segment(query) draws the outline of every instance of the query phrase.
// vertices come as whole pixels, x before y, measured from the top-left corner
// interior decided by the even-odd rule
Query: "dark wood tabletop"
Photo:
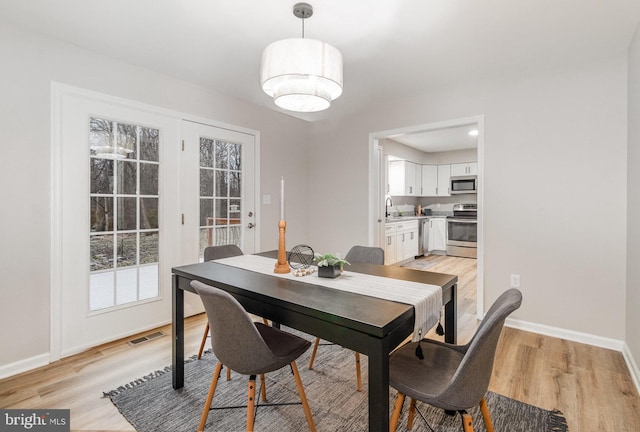
[[[347,292],[314,284],[314,279],[309,277],[294,279],[276,277],[211,261],[173,268],[173,388],[181,388],[184,383],[184,316],[183,301],[184,291],[194,292],[189,281],[196,280],[218,287],[232,294],[248,312],[341,345],[367,355],[369,366],[369,431],[388,431],[388,354],[399,344],[412,334],[414,322],[414,306],[365,295]],[[410,269],[394,266],[385,266],[354,262],[345,266],[345,271],[442,286],[445,311],[445,339],[453,344],[456,340],[456,292],[457,276]],[[258,254],[273,258],[275,264],[276,250]]]

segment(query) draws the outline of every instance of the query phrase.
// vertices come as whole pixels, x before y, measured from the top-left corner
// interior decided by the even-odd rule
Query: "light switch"
[[[270,205],[271,203],[271,195],[269,194],[264,194],[263,197],[263,204],[266,205]]]

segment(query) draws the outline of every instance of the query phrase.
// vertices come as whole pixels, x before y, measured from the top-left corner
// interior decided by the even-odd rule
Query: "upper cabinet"
[[[451,176],[453,177],[458,176],[477,175],[477,162],[470,162],[468,163],[451,164]]]
[[[437,173],[438,179],[437,196],[450,196],[450,187],[451,169],[451,165],[438,165]]]
[[[477,175],[477,162],[457,164],[425,165],[417,164],[411,161],[399,160],[389,161],[388,168],[388,194],[394,196],[412,196],[425,197],[450,196],[450,185],[451,177]]]
[[[420,185],[416,183],[417,178],[416,167],[418,165],[410,161],[397,160],[389,162],[389,183],[390,195],[401,196],[418,196],[418,189]]]
[[[420,196],[436,196],[438,187],[438,165],[421,165],[421,187]]]

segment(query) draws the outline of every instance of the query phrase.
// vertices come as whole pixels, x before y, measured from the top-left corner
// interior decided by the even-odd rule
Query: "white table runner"
[[[442,303],[442,290],[440,286],[377,276],[361,273],[345,271],[338,277],[334,279],[318,277],[317,270],[312,275],[301,277],[295,277],[291,273],[283,274],[277,274],[273,272],[276,259],[255,255],[243,255],[216,260],[217,263],[223,264],[277,277],[304,282],[326,287],[379,298],[396,302],[413,305],[415,310],[415,321],[414,332],[412,340],[417,341],[427,333],[439,320]]]

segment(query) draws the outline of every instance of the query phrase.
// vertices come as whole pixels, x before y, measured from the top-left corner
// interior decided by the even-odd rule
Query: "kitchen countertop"
[[[444,218],[448,216],[446,215],[430,215],[428,216],[406,216],[386,217],[385,219],[385,223],[392,223],[404,221],[415,220],[419,220],[431,218]]]

